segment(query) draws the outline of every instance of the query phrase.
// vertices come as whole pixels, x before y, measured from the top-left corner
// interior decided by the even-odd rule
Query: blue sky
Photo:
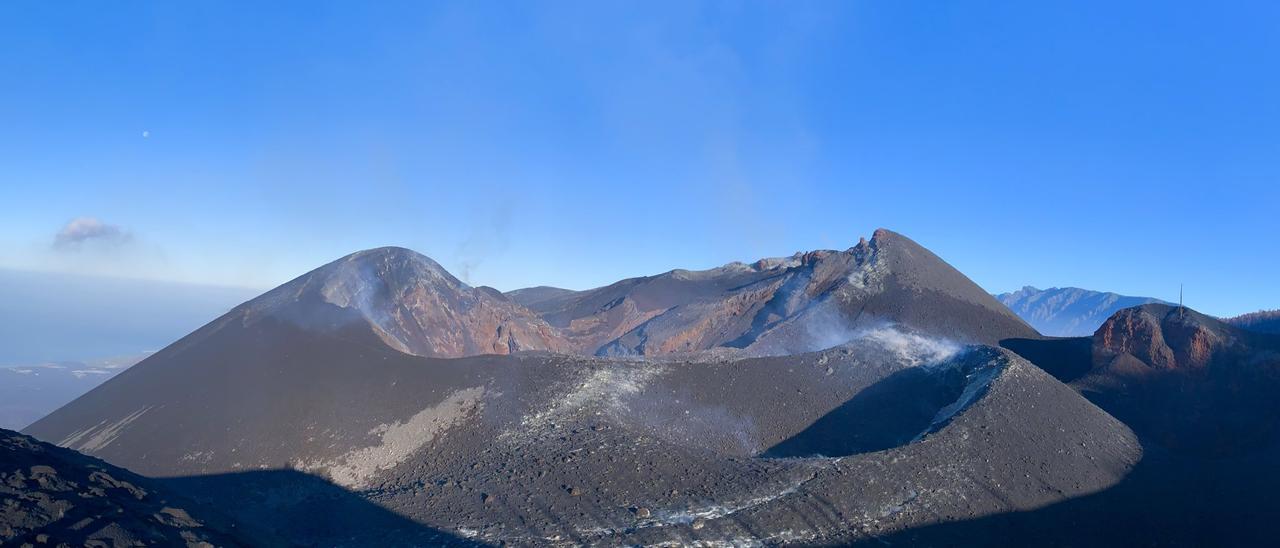
[[[454,3],[86,3],[18,1],[0,8],[0,267],[268,288],[356,249],[398,244],[426,253],[471,282],[509,289],[538,283],[585,289],[624,277],[823,248],[845,249],[883,225],[927,246],[991,291],[1065,284],[1173,299],[1184,282],[1190,305],[1217,315],[1280,307],[1280,214],[1280,9],[1276,3],[1054,2]]]

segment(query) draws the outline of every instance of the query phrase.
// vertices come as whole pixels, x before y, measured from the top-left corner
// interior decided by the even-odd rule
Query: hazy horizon
[[[0,366],[31,366],[49,362],[82,361],[131,356],[161,349],[258,294],[259,290],[58,273],[36,273],[0,268],[0,287],[4,288],[0,311]]]
[[[345,255],[325,260],[292,275],[288,275],[279,282],[264,286],[235,285],[201,282],[176,281],[142,276],[107,274],[89,274],[52,269],[48,270],[0,267],[0,273],[6,272],[25,274],[46,274],[77,278],[111,280],[135,282],[158,282],[180,286],[188,286],[194,289],[203,288],[218,290],[243,290],[261,292],[266,292],[327,263],[347,256]],[[598,285],[574,287],[553,281],[534,281],[528,284],[511,287],[495,287],[503,292],[535,287],[554,287],[575,290],[587,290],[605,286],[622,279],[657,275],[674,270],[700,270],[711,269],[731,263],[750,263],[760,259],[781,258],[789,257],[793,254],[819,250],[819,248],[797,250],[793,253],[747,258],[733,259],[725,263],[702,265],[695,267],[675,266],[666,270],[636,273]],[[1048,285],[1025,284],[1014,287],[997,289],[983,287],[991,294],[1012,293],[1028,287],[1039,289],[1075,288],[1103,292],[1120,293],[1104,288],[1089,288],[1072,285]],[[472,279],[468,284],[474,286],[494,286]],[[396,246],[377,246],[369,248],[352,250],[349,254],[380,247],[398,247]],[[839,251],[847,248],[837,248],[833,250]]]

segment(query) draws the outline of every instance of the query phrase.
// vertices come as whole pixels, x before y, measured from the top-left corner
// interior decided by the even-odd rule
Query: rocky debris
[[[1149,366],[1167,369],[1175,368],[1176,362],[1172,350],[1164,340],[1161,323],[1163,318],[1158,318],[1139,309],[1125,309],[1111,318],[1100,327],[1095,336],[1095,351],[1098,361],[1105,360],[1110,356],[1129,355]]]
[[[94,459],[9,431],[0,431],[0,544],[18,546],[60,545],[65,546],[231,546],[252,545],[261,539],[249,539],[226,518],[207,508],[198,507],[148,480]]]
[[[1096,361],[1114,360],[1117,356],[1129,355],[1149,366],[1162,369],[1205,368],[1223,348],[1236,345],[1236,336],[1225,324],[1183,308],[1164,305],[1152,305],[1126,309],[1116,313],[1100,327],[1094,337]]]

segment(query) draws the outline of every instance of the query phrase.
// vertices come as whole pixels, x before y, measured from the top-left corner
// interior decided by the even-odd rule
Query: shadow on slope
[[[1247,457],[1218,460],[1173,455],[1152,444],[1144,443],[1146,456],[1124,481],[1104,491],[1029,511],[1007,513],[969,520],[934,524],[864,541],[857,545],[956,546],[1255,546],[1274,544],[1274,518],[1280,511],[1280,499],[1274,495],[1280,487],[1280,476],[1275,466],[1280,460],[1275,448]]]
[[[956,368],[936,369],[912,367],[898,371],[860,391],[847,401],[823,416],[802,431],[766,450],[760,457],[839,457],[878,451],[906,444],[930,427],[934,419],[942,409],[959,398],[965,387],[965,376]]]
[[[384,508],[356,494],[317,476],[285,469],[168,478],[156,480],[194,501],[216,508],[236,521],[239,526],[255,532],[254,537],[280,539],[301,546],[478,546],[484,545],[416,522]]]
[[[1037,338],[1008,338],[1000,341],[1000,346],[1017,354],[1039,367],[1062,382],[1069,383],[1078,379],[1089,373],[1092,367],[1092,337],[1057,338],[1053,337]]]

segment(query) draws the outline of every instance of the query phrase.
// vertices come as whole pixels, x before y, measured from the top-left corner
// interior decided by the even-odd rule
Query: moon
[[[145,138],[149,138],[150,134],[149,130],[145,130],[143,131],[142,132],[142,137]]]

